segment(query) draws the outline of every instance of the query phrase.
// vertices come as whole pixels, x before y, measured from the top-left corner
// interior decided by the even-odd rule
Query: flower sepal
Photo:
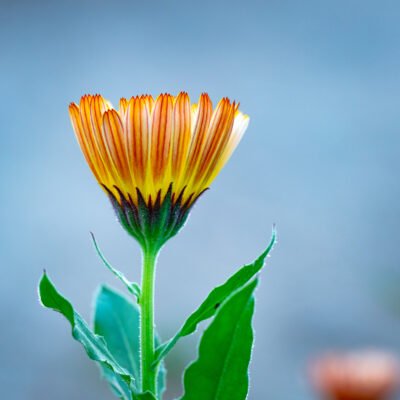
[[[176,199],[173,191],[173,186],[171,183],[167,192],[163,197],[160,189],[154,202],[152,201],[151,197],[146,201],[142,195],[141,191],[137,188],[137,206],[133,201],[130,194],[127,199],[115,185],[114,189],[118,192],[118,199],[111,190],[104,186],[107,192],[112,205],[121,224],[127,232],[137,240],[146,252],[158,252],[165,242],[177,234],[187,220],[189,213],[195,202],[200,195],[194,200],[192,195],[183,203],[184,188]]]

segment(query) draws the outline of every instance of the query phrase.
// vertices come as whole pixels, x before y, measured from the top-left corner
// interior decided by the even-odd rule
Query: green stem
[[[149,391],[156,395],[156,369],[152,367],[154,359],[155,348],[154,331],[154,288],[155,268],[158,251],[143,250],[142,290],[140,303],[141,309],[141,324],[140,328],[141,362],[142,392]]]

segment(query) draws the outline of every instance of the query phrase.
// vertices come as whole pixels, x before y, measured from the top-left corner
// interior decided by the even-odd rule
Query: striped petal
[[[189,154],[185,174],[185,179],[191,188],[195,170],[202,154],[212,114],[212,104],[207,94],[202,94],[200,97],[198,107],[193,107],[193,118],[195,122],[192,128],[193,130],[192,138],[189,149]]]
[[[191,115],[190,100],[188,94],[183,92],[177,96],[174,107],[173,122],[171,157],[171,177],[175,187],[179,187],[183,176],[188,155],[191,138]]]
[[[118,111],[114,110],[111,103],[99,95],[86,95],[82,97],[78,106],[73,102],[69,108],[72,125],[83,153],[97,181],[118,199],[121,194],[137,206],[139,199],[137,195],[137,189],[146,203],[155,199],[160,192],[163,197],[172,183],[171,198],[189,207],[209,185],[224,166],[238,144],[248,125],[249,118],[238,111],[238,105],[226,98],[220,101],[214,111],[209,97],[205,92],[200,96],[198,104],[191,105],[188,94],[182,91],[176,98],[167,94],[162,94],[155,100],[149,95],[136,96],[129,99],[121,98]]]
[[[132,186],[132,178],[129,172],[129,168],[126,149],[123,136],[123,127],[121,119],[117,111],[112,109],[104,112],[102,119],[102,134],[107,151],[109,156],[111,173],[115,179],[115,184],[123,193],[128,195]]]
[[[150,160],[150,164],[153,180],[153,195],[157,193],[158,189],[167,189],[171,180],[171,173],[168,167],[169,161],[171,154],[171,144],[173,113],[173,96],[167,95],[160,95],[155,102],[152,112],[151,139]]]
[[[146,185],[146,178],[148,171],[150,139],[150,112],[148,102],[143,98],[136,97],[130,99],[127,109],[125,123],[125,138],[129,168],[133,177],[134,175],[136,186],[143,189]]]

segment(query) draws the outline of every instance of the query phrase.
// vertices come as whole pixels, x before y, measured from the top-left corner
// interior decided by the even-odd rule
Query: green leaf
[[[103,379],[107,380],[109,383],[113,393],[119,398],[125,400],[132,400],[132,392],[131,390],[125,381],[106,366],[101,366]]]
[[[134,393],[132,399],[135,400],[157,400],[155,396],[150,392],[146,391],[148,392],[143,393],[135,394]]]
[[[264,264],[265,259],[271,250],[274,244],[276,236],[276,232],[274,227],[272,234],[272,237],[268,247],[255,262],[252,263],[243,267],[226,281],[223,285],[217,287],[212,290],[206,299],[194,313],[190,315],[180,330],[176,334],[175,336],[157,348],[156,355],[155,365],[163,359],[166,355],[174,346],[180,338],[191,334],[195,332],[199,323],[215,315],[218,309],[225,300],[233,293],[242,287],[260,271]]]
[[[141,292],[139,285],[137,283],[129,281],[122,273],[111,266],[111,265],[106,259],[103,255],[99,248],[96,240],[94,234],[90,232],[96,251],[104,264],[127,288],[130,293],[134,295],[137,299],[138,304],[140,302],[140,298]]]
[[[166,388],[166,376],[167,372],[164,365],[164,362],[163,362],[158,365],[157,381],[157,394],[159,399],[162,399],[162,396]],[[159,344],[158,339],[156,335],[155,341],[157,345]]]
[[[117,362],[131,374],[135,378],[135,383],[132,387],[136,393],[140,391],[139,382],[141,381],[140,372],[140,344],[139,340],[140,330],[140,312],[138,308],[129,298],[109,287],[103,285],[98,292],[95,302],[94,329],[95,333],[102,336],[106,342],[108,348],[115,358]],[[165,386],[165,368],[160,364],[157,380],[158,384],[157,391],[160,398]],[[115,382],[111,381],[113,388]]]
[[[119,364],[129,372],[135,379],[136,383],[140,382],[140,362],[139,353],[140,349],[139,338],[139,321],[140,317],[139,310],[128,299],[106,286],[101,286],[95,301],[94,328],[94,332],[103,337],[106,342],[108,348]]]
[[[50,308],[61,313],[70,322],[72,329],[72,336],[83,345],[89,358],[99,363],[103,370],[103,374],[114,375],[116,380],[122,382],[129,388],[133,382],[133,378],[128,371],[119,364],[108,349],[103,338],[95,334],[91,331],[86,323],[78,313],[73,308],[69,301],[59,294],[45,273],[44,274],[39,284],[39,294],[41,302],[45,307]]]
[[[248,366],[250,361],[253,338],[253,334],[251,325],[254,308],[254,301],[253,292],[257,284],[257,278],[254,281],[232,295],[221,307],[212,322],[204,333],[200,342],[198,359],[187,368],[184,375],[184,394],[181,400],[245,400],[248,392]]]

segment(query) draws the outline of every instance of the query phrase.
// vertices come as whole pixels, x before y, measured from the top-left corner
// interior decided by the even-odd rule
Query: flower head
[[[184,223],[193,204],[214,179],[232,154],[247,127],[249,119],[238,110],[238,105],[226,98],[222,99],[214,110],[207,94],[201,94],[198,104],[191,105],[188,94],[182,91],[176,98],[168,94],[160,94],[155,101],[151,96],[145,95],[120,100],[119,110],[115,110],[109,102],[99,95],[87,95],[82,97],[79,104],[71,103],[69,108],[72,124],[82,151],[94,175],[109,197],[123,226],[133,236],[143,245],[159,247],[178,232]]]
[[[312,382],[319,392],[328,399],[339,400],[381,400],[385,399],[394,392],[399,382],[399,368],[397,360],[391,355],[380,351],[366,351],[362,352],[353,352],[341,354],[334,353],[324,355],[313,362],[311,366],[311,376]]]

